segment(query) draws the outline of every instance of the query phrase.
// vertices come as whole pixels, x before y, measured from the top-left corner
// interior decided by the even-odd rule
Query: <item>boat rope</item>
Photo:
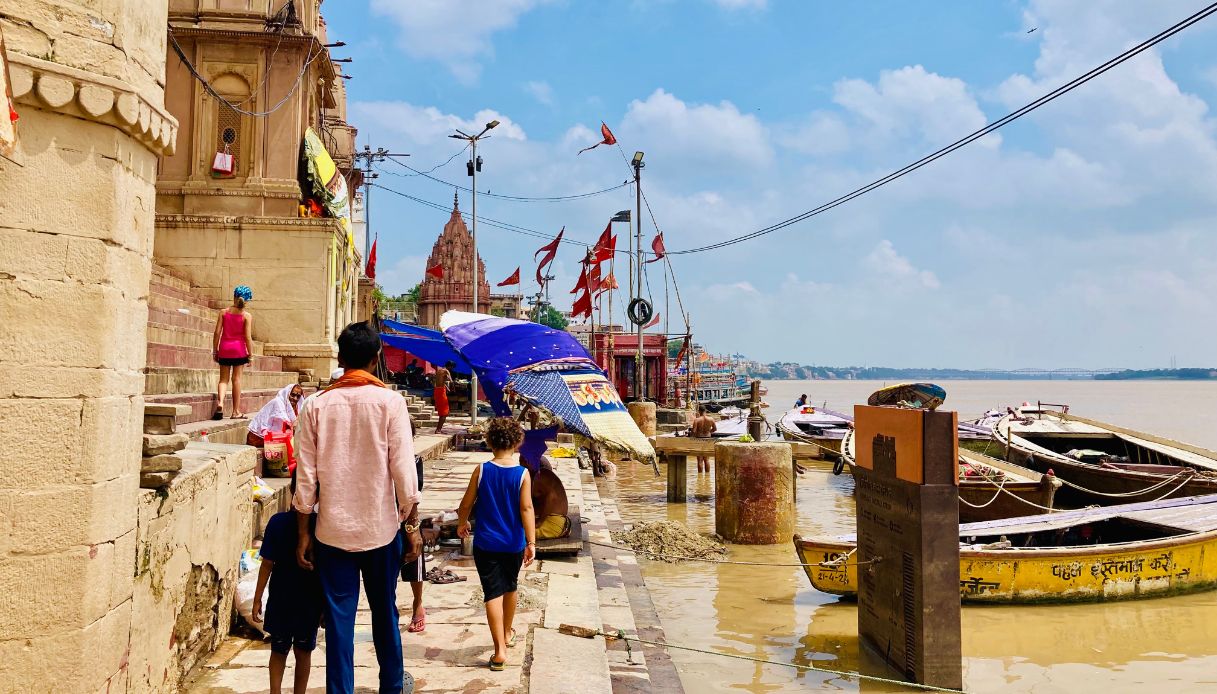
[[[754,663],[787,667],[848,678],[855,678],[925,691],[948,692],[956,693],[964,691],[942,687],[865,674],[854,671],[843,671],[821,668],[814,665],[771,660],[750,656],[688,646],[677,645],[670,642],[649,640],[627,635],[621,630],[607,632],[599,628],[595,634],[606,638],[619,640],[664,648],[669,648],[691,652],[749,661]]]
[[[1058,477],[1065,485],[1082,492],[1099,496],[1114,498],[1127,498],[1147,494],[1168,485],[1180,477],[1185,476],[1184,482],[1174,489],[1172,493],[1189,481],[1195,476],[1195,471],[1190,468],[1184,468],[1170,477],[1166,478],[1144,489],[1130,492],[1106,493],[1088,489],[1063,478]]]
[[[1005,490],[1005,484],[1008,478],[1002,477],[1000,483],[996,484],[997,488],[992,498],[983,504],[978,505],[969,502],[960,494],[959,501],[973,508],[981,509],[990,505],[1000,497],[1003,491],[1005,491],[1012,496],[1019,497]],[[982,471],[981,474],[983,478],[991,484],[995,482]]]
[[[611,549],[621,550],[656,558],[661,558],[708,563],[750,566],[783,567],[802,567],[839,568],[845,566],[859,566],[878,563],[882,562],[882,557],[875,557],[869,560],[849,563],[839,560],[811,563],[785,563],[753,562],[667,554],[645,549],[636,549],[626,546],[587,540],[588,544]],[[855,552],[856,548],[845,555],[846,558]]]

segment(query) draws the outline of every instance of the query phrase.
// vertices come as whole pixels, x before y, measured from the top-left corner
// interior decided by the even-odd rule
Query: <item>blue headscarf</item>
[[[249,301],[252,300],[253,294],[252,290],[246,285],[239,285],[234,290],[234,298],[239,298],[245,301]]]

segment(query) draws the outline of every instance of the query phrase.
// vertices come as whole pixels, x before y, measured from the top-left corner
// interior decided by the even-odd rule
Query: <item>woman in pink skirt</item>
[[[232,306],[222,311],[218,317],[214,333],[213,354],[215,360],[220,366],[217,407],[212,419],[217,420],[223,419],[223,408],[226,389],[231,381],[233,404],[233,418],[242,418],[246,416],[241,410],[241,391],[240,378],[243,367],[249,363],[252,352],[252,316],[245,308],[246,303],[252,300],[252,290],[244,284],[235,288]]]

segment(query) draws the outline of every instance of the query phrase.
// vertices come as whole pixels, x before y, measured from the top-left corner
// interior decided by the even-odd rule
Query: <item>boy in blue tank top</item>
[[[499,671],[505,668],[507,648],[515,644],[516,634],[512,625],[515,613],[518,575],[522,568],[531,564],[535,555],[535,522],[529,473],[519,463],[516,456],[525,435],[520,425],[510,417],[500,417],[489,421],[485,438],[493,453],[493,459],[475,468],[459,508],[458,534],[463,538],[470,535],[470,515],[474,519],[476,530],[473,541],[473,553],[483,590],[488,624],[494,645],[494,653],[489,662],[490,670]]]

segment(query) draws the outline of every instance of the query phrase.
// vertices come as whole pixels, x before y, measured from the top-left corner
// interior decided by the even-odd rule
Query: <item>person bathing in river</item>
[[[697,438],[710,438],[717,428],[715,422],[706,413],[704,405],[698,405],[698,415],[694,420],[690,428],[690,436]],[[711,472],[707,456],[697,456],[697,472],[700,474],[703,470],[707,473]]]
[[[452,377],[451,370],[456,364],[452,361],[447,361],[443,367],[438,368],[432,376],[433,394],[433,402],[438,418],[437,427],[435,433],[440,434],[450,412],[448,397],[448,392],[451,388]]]

